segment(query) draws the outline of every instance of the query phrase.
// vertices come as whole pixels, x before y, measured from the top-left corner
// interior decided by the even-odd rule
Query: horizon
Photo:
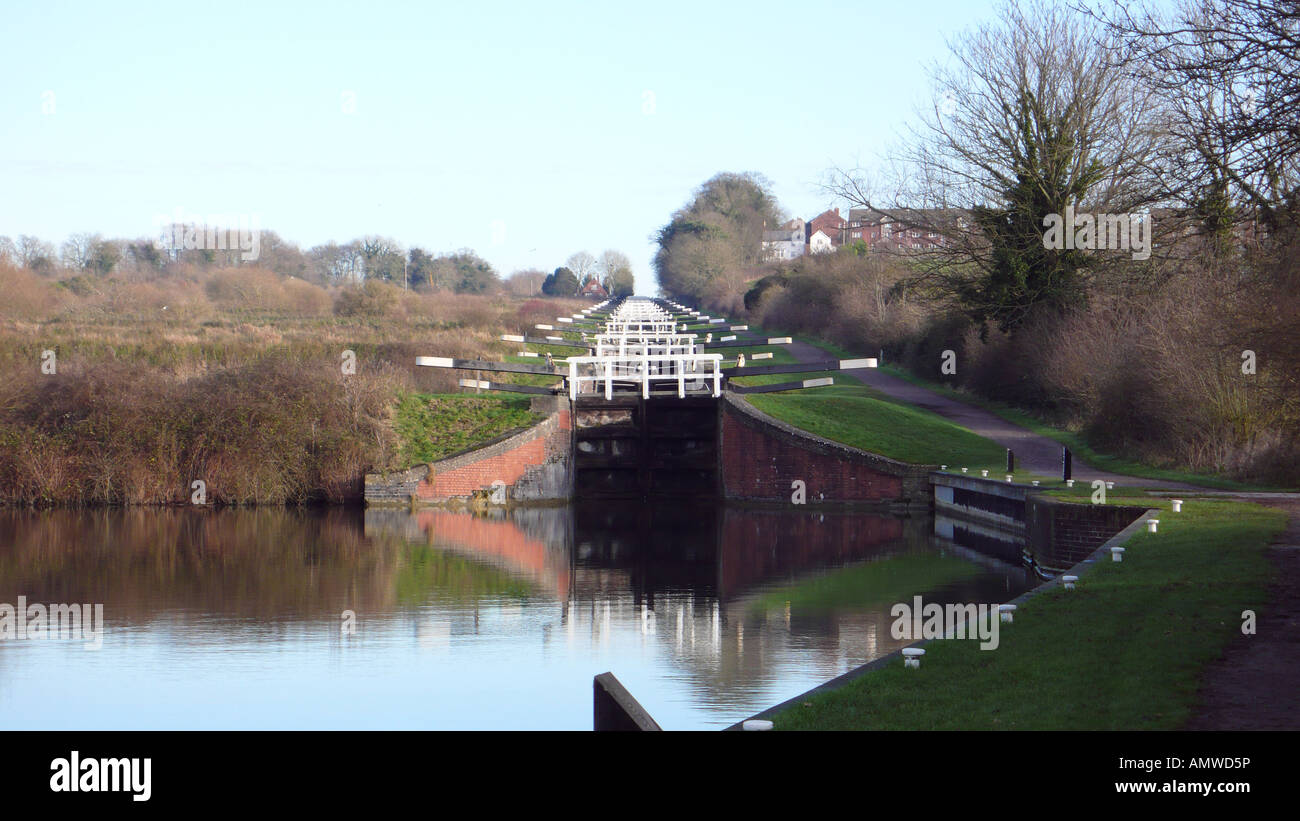
[[[817,15],[789,13],[772,3],[737,11],[723,6],[581,11],[581,4],[543,10],[511,5],[491,11],[411,9],[391,3],[350,19],[338,4],[265,9],[238,3],[221,20],[257,20],[256,28],[211,32],[213,20],[197,8],[142,4],[124,12],[79,4],[12,11],[12,45],[0,58],[8,76],[23,78],[0,91],[0,139],[11,148],[0,172],[8,195],[0,205],[0,236],[34,235],[57,245],[83,231],[118,238],[155,237],[158,215],[234,215],[305,249],[376,234],[438,255],[471,248],[505,277],[519,269],[554,270],[576,251],[620,250],[632,259],[637,293],[655,294],[653,235],[703,182],[722,171],[759,173],[791,217],[808,218],[830,207],[846,207],[817,187],[828,167],[873,163],[926,95],[925,65],[946,55],[944,38],[991,16],[992,6],[944,0],[933,10],[944,26],[918,25],[905,9],[836,3]],[[751,67],[755,43],[765,36],[778,37],[764,64]],[[473,31],[460,41],[447,31]]]

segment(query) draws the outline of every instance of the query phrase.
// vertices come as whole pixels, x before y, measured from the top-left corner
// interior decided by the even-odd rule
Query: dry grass
[[[391,415],[398,396],[405,392],[455,392],[457,374],[415,367],[414,358],[423,354],[500,359],[518,347],[497,341],[500,333],[518,333],[545,317],[575,312],[582,302],[406,292],[385,284],[371,290],[366,311],[340,316],[334,308],[352,289],[326,288],[256,268],[176,272],[151,279],[79,277],[59,282],[22,270],[0,267],[0,415],[0,504],[161,504],[190,502],[193,480],[205,481],[208,501],[221,504],[339,502],[358,500],[365,471],[400,467]],[[42,353],[56,352],[57,373],[42,373]],[[343,373],[345,350],[355,353],[355,374]]]

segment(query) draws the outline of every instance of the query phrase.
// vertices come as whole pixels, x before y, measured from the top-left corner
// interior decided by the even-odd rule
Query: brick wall
[[[366,476],[366,500],[368,504],[409,503],[413,495],[419,503],[438,504],[453,501],[467,501],[476,491],[489,490],[497,480],[506,485],[506,500],[513,502],[541,501],[568,498],[571,492],[571,462],[572,412],[565,398],[556,402],[550,416],[536,425],[473,450],[424,466],[418,466],[398,473]]]
[[[1146,508],[1130,506],[1077,504],[1031,494],[1026,503],[1026,535],[1030,550],[1040,564],[1049,569],[1062,569],[1067,568],[1086,558],[1095,550],[1146,512]]]
[[[935,467],[910,465],[815,436],[759,412],[742,399],[727,394],[720,404],[720,459],[724,498],[791,503],[793,481],[802,480],[805,484],[808,504],[893,502],[928,506],[931,501],[927,475]]]

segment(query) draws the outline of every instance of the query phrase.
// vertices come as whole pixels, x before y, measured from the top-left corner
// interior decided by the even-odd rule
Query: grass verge
[[[1248,503],[1199,499],[1185,506],[1182,513],[1162,515],[1159,534],[1141,533],[1129,540],[1123,563],[1104,562],[1083,577],[1076,591],[1051,590],[1021,605],[1013,625],[1003,625],[997,650],[981,651],[977,641],[931,641],[920,670],[904,670],[901,661],[861,677],[839,689],[797,702],[774,718],[777,730],[981,729],[1062,729],[1081,730],[1178,729],[1194,714],[1201,672],[1240,630],[1242,610],[1262,605],[1269,568],[1264,549],[1285,525],[1286,514]],[[1127,501],[1148,503],[1147,497],[1135,495]]]
[[[406,464],[416,464],[434,461],[512,430],[534,424],[544,417],[529,410],[529,398],[493,395],[479,396],[467,394],[429,394],[410,392],[399,396],[394,416],[394,428],[399,438],[398,452]]]

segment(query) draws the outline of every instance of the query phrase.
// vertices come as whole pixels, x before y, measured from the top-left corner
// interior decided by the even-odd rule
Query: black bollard
[[[1009,474],[1014,473],[1015,458],[1012,449],[1008,448],[1006,451],[1006,472]]]
[[[1062,447],[1062,481],[1069,481],[1072,477],[1072,452],[1066,447]]]

